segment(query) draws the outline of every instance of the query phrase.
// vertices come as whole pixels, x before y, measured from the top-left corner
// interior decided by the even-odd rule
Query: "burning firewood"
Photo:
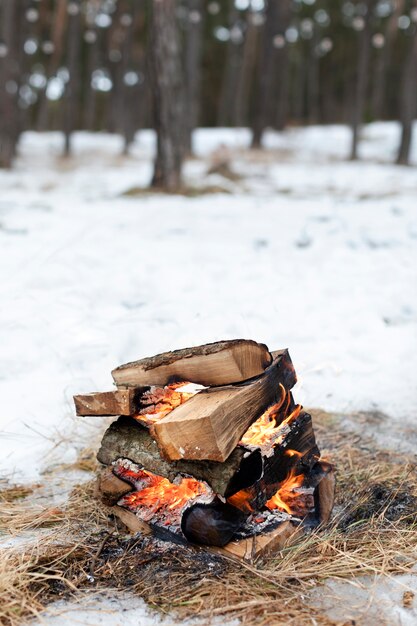
[[[163,418],[152,425],[151,432],[158,444],[162,456],[171,461],[179,459],[225,461],[235,447],[246,430],[281,393],[280,384],[289,390],[296,382],[295,372],[287,351],[282,351],[274,359],[272,363],[262,375],[250,382],[204,390],[197,394]]]
[[[296,375],[287,350],[272,352],[260,344],[238,340],[170,353],[117,368],[115,378],[119,385],[123,376],[126,389],[76,398],[77,412],[85,415],[120,409],[118,419],[106,430],[97,457],[108,468],[99,478],[97,492],[102,501],[134,532],[155,533],[159,538],[207,546],[212,550],[238,558],[252,559],[280,549],[299,535],[303,529],[327,522],[333,506],[334,474],[332,466],[320,459],[310,415],[295,403],[290,390],[296,382]],[[233,382],[236,365],[243,346],[250,347],[248,361],[241,368],[246,377],[255,361],[262,371],[243,382]],[[216,386],[207,386],[209,378]]]

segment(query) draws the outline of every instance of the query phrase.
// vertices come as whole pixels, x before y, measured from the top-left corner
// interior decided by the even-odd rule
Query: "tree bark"
[[[78,11],[68,14],[67,53],[69,79],[66,86],[65,95],[64,118],[64,134],[65,138],[64,155],[69,156],[71,149],[71,136],[76,127],[78,111],[78,104],[80,81],[80,59],[81,37],[81,9],[78,4]]]
[[[21,117],[18,102],[18,97],[21,74],[21,64],[22,30],[21,17],[26,7],[26,2],[14,0],[4,0],[0,9],[0,39],[7,48],[6,55],[0,59],[0,168],[10,168],[16,152],[16,148],[21,128]]]
[[[263,43],[261,53],[258,60],[259,62],[258,69],[259,81],[255,101],[254,117],[252,131],[252,148],[258,148],[261,146],[263,133],[266,128],[273,118],[272,113],[272,96],[276,79],[276,62],[277,50],[274,46],[274,37],[277,33],[280,25],[280,12],[282,0],[270,0],[267,5],[263,30]]]
[[[398,32],[398,18],[403,13],[404,9],[405,0],[397,0],[393,12],[388,20],[385,31],[385,41],[382,49],[378,51],[374,74],[374,80],[372,98],[372,108],[374,119],[384,119],[386,114],[386,82],[387,72],[389,67],[392,54],[392,48]]]
[[[235,42],[231,36],[228,42],[221,87],[219,97],[219,103],[217,121],[218,126],[223,127],[232,123],[232,114],[236,95],[237,83],[237,78],[239,74],[239,70],[241,63],[241,53],[239,45]],[[229,0],[229,9],[228,24],[230,33],[237,26],[239,18],[239,13],[235,6],[234,0]]]
[[[260,27],[256,19],[258,15],[254,12],[248,9],[246,20],[246,29],[245,40],[243,46],[243,55],[237,83],[235,104],[234,109],[234,125],[240,127],[248,125],[248,113],[250,102],[251,89],[254,73],[259,42]]]
[[[187,111],[184,143],[185,153],[192,154],[192,133],[199,123],[200,93],[202,45],[204,8],[202,0],[188,0],[188,18],[186,38],[185,68],[186,84],[186,105]]]
[[[152,472],[173,481],[178,474],[186,474],[207,482],[215,492],[223,496],[228,493],[229,485],[241,466],[245,456],[248,464],[256,469],[259,467],[259,452],[254,452],[247,456],[247,450],[242,447],[236,448],[224,463],[205,461],[186,461],[168,462],[161,458],[157,444],[149,433],[148,429],[141,425],[133,418],[123,416],[111,424],[104,435],[97,456],[98,460],[105,465],[110,465],[119,458],[126,458]],[[255,475],[255,480],[260,476]],[[239,488],[243,487],[239,483]]]
[[[397,159],[397,163],[403,165],[408,165],[409,163],[413,129],[413,124],[417,108],[417,26],[414,24],[414,30],[411,39],[407,59],[404,68],[402,80],[401,107],[401,116],[400,120],[402,126],[400,147]]]
[[[151,25],[150,30],[151,44],[149,48],[149,72],[152,86],[154,119],[157,138],[157,151],[152,182],[152,186],[172,192],[181,188],[182,178],[184,111],[184,101],[180,47],[176,17],[176,0],[153,0],[151,4]]]
[[[52,77],[58,68],[61,59],[67,21],[67,9],[66,11],[67,0],[57,0],[54,12],[53,22],[51,28],[51,41],[53,45],[53,51],[48,63],[46,74],[47,81]],[[49,103],[48,99],[46,95],[47,85],[39,93],[36,127],[40,132],[48,129]]]
[[[364,20],[364,26],[359,36],[359,46],[355,96],[355,100],[353,108],[352,123],[352,139],[350,159],[355,161],[358,157],[358,146],[360,127],[363,120],[366,96],[368,84],[371,47],[371,30],[373,11],[376,0],[366,0],[367,11]]]

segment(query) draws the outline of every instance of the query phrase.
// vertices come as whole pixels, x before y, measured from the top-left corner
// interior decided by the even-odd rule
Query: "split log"
[[[100,474],[97,479],[96,487],[95,491],[96,495],[105,505],[110,506],[116,504],[121,497],[133,490],[132,486],[126,482],[115,476],[110,468],[105,468]]]
[[[211,552],[242,561],[246,561],[253,562],[261,558],[270,557],[276,555],[285,548],[293,544],[303,536],[304,531],[301,525],[297,525],[289,520],[281,523],[275,530],[243,539],[232,541],[223,547],[212,547],[206,548]]]
[[[271,362],[272,358],[266,346],[251,340],[234,340],[218,342],[169,352],[122,365],[111,372],[117,387],[128,387],[144,385],[155,385],[164,386],[172,382],[185,381],[201,384],[205,386],[214,386],[230,384],[243,381],[260,375]]]
[[[75,395],[74,400],[77,416],[107,416],[130,415],[134,414],[138,408],[140,395],[148,388],[140,387],[138,388],[123,389],[106,392],[98,392],[82,395]]]
[[[234,449],[248,428],[273,402],[277,401],[281,394],[280,382],[288,390],[296,383],[295,371],[287,350],[278,352],[276,357],[262,375],[248,382],[219,388],[210,388],[200,392],[151,426],[151,435],[156,439],[162,456],[171,461],[180,459],[197,460],[225,461]]]
[[[249,454],[245,448],[237,447],[223,464],[212,461],[187,461],[167,462],[160,457],[158,446],[155,441],[150,435],[148,429],[140,424],[133,418],[123,416],[111,424],[104,435],[97,456],[98,460],[105,465],[110,465],[119,458],[126,458],[140,465],[153,473],[167,478],[172,481],[180,474],[190,475],[197,479],[206,481],[216,493],[224,497],[228,490],[228,485],[238,470],[243,467],[243,476],[238,488],[243,488],[260,477],[262,469],[258,451]]]
[[[317,516],[321,524],[326,524],[329,520],[333,508],[335,495],[335,473],[333,468],[330,464],[320,460],[320,466],[326,473],[318,485],[316,491],[316,502]]]
[[[133,513],[117,505],[109,507],[109,512],[117,517],[129,530],[131,532],[135,534],[140,533],[144,535],[151,535],[153,531],[150,525],[145,522],[141,520]]]

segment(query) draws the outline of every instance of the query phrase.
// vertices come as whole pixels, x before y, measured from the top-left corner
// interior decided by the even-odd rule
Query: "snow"
[[[342,126],[314,127],[267,134],[264,154],[246,152],[250,134],[244,129],[199,130],[196,135],[196,158],[187,164],[186,175],[189,185],[216,185],[230,192],[187,197],[156,194],[122,195],[136,187],[149,184],[154,138],[151,132],[139,132],[130,158],[120,157],[121,139],[115,135],[79,133],[74,138],[74,158],[61,159],[62,137],[57,133],[23,135],[15,170],[0,173],[0,355],[0,475],[12,475],[15,480],[34,479],[50,464],[74,459],[77,449],[89,446],[103,429],[106,420],[73,417],[72,394],[112,388],[111,369],[121,363],[166,350],[227,338],[248,337],[267,343],[272,350],[288,346],[300,378],[296,398],[304,404],[342,412],[379,409],[392,418],[379,426],[389,439],[392,428],[412,425],[417,413],[415,388],[417,308],[416,296],[417,170],[390,164],[397,146],[399,130],[395,124],[380,123],[364,128],[360,163],[346,162],[350,132]],[[214,150],[231,158],[231,167],[242,179],[232,181],[208,172]],[[413,144],[413,162],[417,163],[417,143]]]
[[[405,592],[411,593],[413,599],[417,593],[417,567],[413,573],[394,576],[363,576],[350,581],[330,580],[323,586],[318,586],[311,595],[312,604],[324,610],[327,616],[336,622],[366,624],[366,626],[379,626],[384,623],[390,626],[414,626],[417,622],[417,607],[414,600],[409,607],[403,601],[403,596]]]
[[[173,619],[169,616],[163,616],[150,609],[140,597],[118,591],[117,596],[113,593],[94,593],[81,595],[77,602],[59,601],[47,608],[39,621],[39,626],[73,626],[73,623],[88,626],[173,626]],[[206,620],[193,619],[181,623],[188,626],[201,626],[208,624]],[[215,619],[209,622],[214,626],[221,624],[225,625],[224,620]],[[238,626],[239,622],[235,620],[227,622],[226,626]]]

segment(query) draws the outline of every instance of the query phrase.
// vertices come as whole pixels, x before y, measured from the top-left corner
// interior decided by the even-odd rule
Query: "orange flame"
[[[280,413],[286,414],[290,405],[291,399],[290,392],[285,391],[284,387],[280,382],[281,396],[280,400],[265,411],[258,420],[253,423],[245,433],[240,442],[240,444],[260,447],[269,444],[279,443],[280,438],[282,440],[285,435],[285,428],[288,424],[299,416],[302,406],[297,404],[294,409],[281,423],[277,424],[277,419]]]
[[[296,474],[297,469],[293,468],[289,475],[274,496],[267,501],[266,505],[270,510],[279,509],[283,510],[288,513],[291,514],[297,513],[297,509],[299,509],[300,502],[300,495],[296,490],[303,486],[304,480],[304,474]]]
[[[183,478],[177,483],[172,483],[167,479],[142,469],[135,470],[120,466],[115,469],[117,475],[128,480],[135,485],[138,491],[132,492],[122,497],[118,504],[124,506],[138,514],[143,520],[148,521],[154,519],[167,525],[179,523],[178,514],[181,514],[183,507],[189,502],[201,496],[209,496],[212,492],[207,484],[192,478]]]
[[[134,415],[135,419],[147,425],[152,424],[163,418],[173,410],[188,400],[205,387],[195,384],[186,381],[168,385],[164,387],[153,387],[142,395],[141,400],[141,404],[146,406],[140,410],[138,414]]]
[[[285,511],[290,514],[298,514],[306,509],[305,494],[297,493],[297,489],[303,486],[304,480],[304,474],[297,474],[297,470],[294,466],[278,491],[267,501],[266,506],[271,510],[278,508]],[[246,512],[253,512],[254,509],[251,502],[256,495],[256,491],[249,488],[238,491],[227,499],[228,503]],[[287,456],[299,459],[304,455],[300,452],[289,448],[285,453]],[[304,514],[308,513],[307,509]]]
[[[248,513],[253,511],[253,508],[249,500],[250,500],[254,493],[249,489],[242,489],[228,498],[227,501],[228,503],[237,508]]]

